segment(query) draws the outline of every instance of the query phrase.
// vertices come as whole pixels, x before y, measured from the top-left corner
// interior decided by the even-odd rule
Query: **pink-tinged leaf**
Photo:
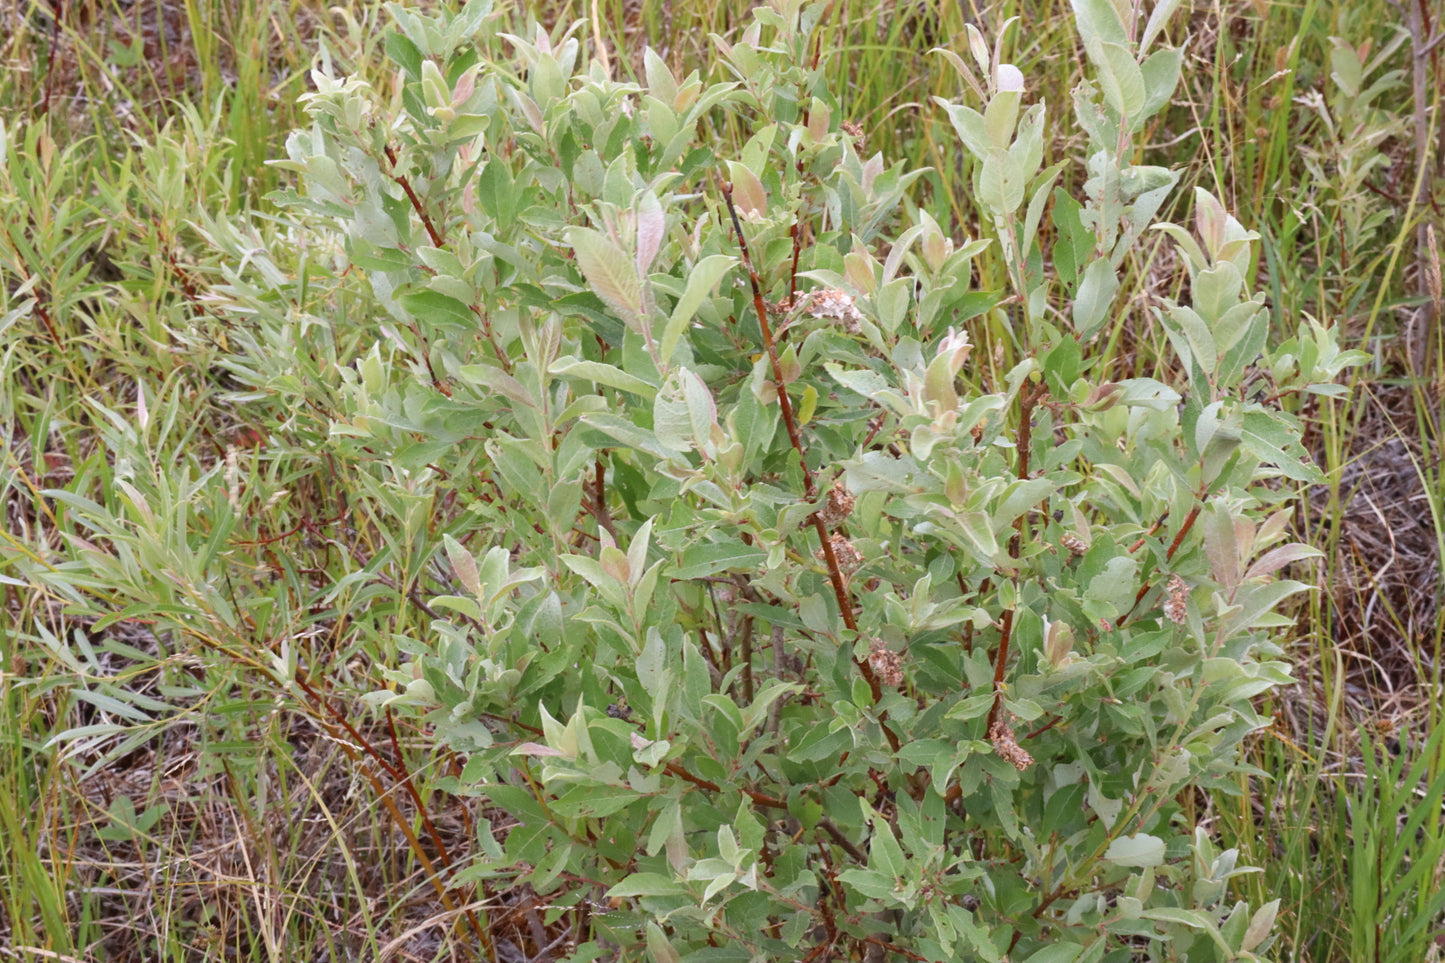
[[[644,199],[637,217],[637,236],[635,260],[635,268],[639,276],[646,276],[655,259],[665,232],[666,218],[655,196],[649,193]]]
[[[872,195],[874,180],[884,172],[884,165],[882,152],[877,152],[864,163],[861,180],[861,185],[865,195],[871,197]]]
[[[603,547],[599,555],[599,562],[604,572],[618,581],[624,583],[630,582],[630,567],[626,554],[614,545]]]
[[[815,142],[821,142],[827,135],[830,127],[831,113],[826,104],[817,98],[814,98],[811,105],[808,116],[808,128],[809,134]]]
[[[1238,556],[1235,571],[1241,570],[1255,551],[1254,547],[1256,542],[1256,527],[1252,519],[1244,515],[1234,517],[1235,541],[1236,551]]]
[[[1212,510],[1204,513],[1199,526],[1202,532],[1205,552],[1210,564],[1212,577],[1225,589],[1231,589],[1239,583],[1239,558],[1236,539],[1236,528],[1226,510]]]
[[[512,750],[511,755],[527,755],[545,757],[559,757],[565,755],[561,750],[532,742],[527,742],[518,745]]]
[[[444,535],[445,550],[454,572],[466,590],[474,596],[479,596],[481,592],[478,569],[475,559],[456,539],[449,535]]]
[[[1290,509],[1281,509],[1269,516],[1260,526],[1256,539],[1256,544],[1261,545],[1267,544],[1282,533],[1295,513]]]
[[[766,217],[767,212],[767,197],[766,192],[759,178],[744,164],[734,161],[728,161],[729,177],[731,181],[734,204],[740,215],[756,218]]]
[[[1301,543],[1289,543],[1269,551],[1250,566],[1244,576],[1245,580],[1271,575],[1287,564],[1309,558],[1320,557],[1323,553],[1308,545]]]
[[[514,104],[522,113],[535,133],[545,136],[545,125],[542,113],[535,101],[525,93],[510,87],[506,87],[508,95],[512,100]]]
[[[845,277],[857,292],[870,296],[876,291],[878,284],[878,275],[875,270],[880,266],[878,260],[862,245],[855,242],[855,246],[845,257]]]
[[[1281,900],[1275,899],[1261,907],[1253,915],[1240,944],[1241,950],[1248,952],[1253,951],[1264,939],[1268,935],[1274,924],[1280,905]],[[1437,935],[1437,946],[1439,940]]]
[[[573,247],[579,267],[592,290],[619,313],[620,317],[631,325],[635,325],[641,321],[643,303],[641,282],[638,273],[622,251],[615,246],[601,233],[587,228],[575,227],[567,231],[567,242]]]
[[[802,372],[802,366],[797,357],[796,349],[790,343],[779,358],[779,365],[784,385],[791,384],[800,379]]]
[[[475,82],[482,65],[478,63],[467,69],[458,80],[452,95],[451,106],[455,108],[465,103],[471,96],[475,89]]]
[[[1201,188],[1196,188],[1195,196],[1196,210],[1196,230],[1212,258],[1217,258],[1226,240],[1228,216],[1222,205],[1213,195]]]

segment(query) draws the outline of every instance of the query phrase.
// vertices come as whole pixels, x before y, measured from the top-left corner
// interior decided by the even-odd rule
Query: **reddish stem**
[[[301,672],[294,676],[295,682],[322,711],[321,722],[332,730],[341,729],[355,741],[337,740],[344,752],[355,762],[362,753],[369,756],[398,784],[406,790],[435,848],[442,868],[452,871],[454,863],[419,794],[400,762],[394,765],[385,758],[376,747],[355,728],[340,710],[332,706],[327,698],[309,683]],[[415,833],[395,802],[392,791],[383,786],[375,775],[362,766],[360,770],[407,839],[412,850],[427,869],[433,886],[444,906],[452,910],[453,902]],[[464,916],[490,958],[490,941],[474,912],[468,909]]]
[[[1137,551],[1146,543],[1147,539],[1155,534],[1162,526],[1169,516],[1167,509],[1145,534],[1129,546],[1128,551],[1131,554]]]
[[[987,719],[987,732],[992,733],[1002,711],[1004,698],[1004,676],[1009,653],[1013,623],[1013,609],[1007,609],[1002,614],[999,646],[995,654],[994,673],[994,700]],[[1032,421],[1032,412],[1046,390],[1041,386],[1034,388],[1024,387],[1019,395],[1020,413],[1020,424],[1016,443],[1018,451],[1017,477],[1022,480],[1027,478],[1030,470],[1030,456]],[[1015,533],[1010,540],[1009,551],[1012,558],[1016,559],[1020,556],[1022,534],[1025,515],[1020,515],[1014,522]],[[1017,588],[1017,571],[1012,578]]]
[[[426,229],[434,247],[440,248],[444,246],[444,237],[435,226],[426,211],[421,201],[404,174],[389,173],[389,177],[402,188]],[[390,164],[395,168],[397,161],[396,151],[388,144],[385,148],[385,154]]]
[[[1192,528],[1202,509],[1204,501],[1207,496],[1207,491],[1188,514],[1166,553],[1166,560],[1171,560],[1181,546],[1186,536]],[[1151,584],[1146,581],[1139,589],[1131,609],[1116,621],[1115,628],[1122,625],[1131,617],[1151,588]]]
[[[761,287],[761,281],[754,267],[743,231],[732,200],[732,186],[724,182],[722,190],[740,247],[741,254],[750,279],[755,309],[759,319],[764,344],[773,373],[782,415],[791,444],[799,456],[803,474],[806,497],[811,501],[816,497],[815,481],[806,460],[805,450],[786,388],[784,377],[767,313]]]
[[[765,347],[772,369],[781,412],[790,441],[800,460],[806,498],[811,502],[818,496],[813,474],[807,463],[806,453],[787,390],[774,338],[767,316],[760,278],[751,259],[749,249],[733,202],[731,184],[723,183],[722,191],[738,241],[744,265],[748,272],[756,311]],[[845,626],[854,634],[859,631],[844,577],[831,544],[826,525],[816,513],[812,513],[810,521],[819,538],[822,552]],[[868,684],[875,703],[882,698],[882,686],[868,661],[854,658],[855,664]],[[887,724],[885,713],[879,713],[879,723],[890,745],[895,752],[901,747],[901,741]]]

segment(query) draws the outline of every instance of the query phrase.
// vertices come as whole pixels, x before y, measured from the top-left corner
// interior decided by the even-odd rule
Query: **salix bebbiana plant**
[[[395,562],[434,558],[430,630],[396,640],[405,657],[370,701],[425,718],[440,745],[467,757],[448,789],[484,799],[475,860],[446,885],[528,885],[573,926],[568,959],[1239,960],[1264,952],[1277,908],[1232,901],[1229,879],[1244,870],[1194,822],[1193,789],[1237,790],[1241,739],[1265,724],[1250,700],[1290,678],[1274,636],[1280,603],[1306,586],[1277,575],[1313,550],[1285,540],[1294,485],[1317,479],[1284,401],[1329,386],[1351,356],[1319,325],[1274,348],[1264,296],[1251,293],[1256,239],[1203,190],[1194,195],[1194,230],[1154,221],[1177,182],[1172,170],[1136,164],[1136,135],[1170,102],[1183,57],[1160,41],[1175,3],[1074,2],[1091,73],[1071,105],[1089,145],[1079,178],[1068,158],[1045,167],[1051,125],[1069,122],[1029,99],[1028,81],[975,31],[962,54],[940,51],[973,95],[944,105],[970,168],[981,237],[964,239],[906,200],[917,173],[866,151],[866,133],[841,113],[815,31],[822,6],[782,0],[760,8],[742,35],[715,41],[726,81],[679,78],[649,50],[640,82],[621,81],[589,54],[580,29],[509,35],[487,1],[473,3],[432,17],[396,6],[387,50],[399,73],[390,91],[319,68],[309,128],[292,134],[285,162],[299,186],[285,198],[298,240],[371,311],[366,351],[325,364],[334,323],[305,309],[305,279],[284,279],[238,233],[213,223],[212,235],[246,257],[229,287],[251,333],[232,370],[296,412],[324,413],[327,454],[357,471]],[[1182,300],[1147,303],[1174,352],[1157,377],[1110,377],[1106,341],[1143,318],[1118,293],[1155,231],[1169,234],[1189,279]],[[1018,362],[995,379],[974,363],[971,327],[1008,331]],[[1002,265],[1003,290],[975,285],[978,259]]]

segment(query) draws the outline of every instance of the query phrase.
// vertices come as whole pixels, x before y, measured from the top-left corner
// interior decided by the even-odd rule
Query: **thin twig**
[[[771,364],[782,417],[792,446],[798,455],[803,475],[805,497],[811,502],[817,499],[816,481],[807,461],[806,452],[789,397],[774,338],[767,316],[760,278],[756,270],[733,202],[731,184],[723,183],[722,192],[735,231],[744,265],[748,273],[765,348]],[[826,525],[815,511],[809,519],[819,538],[822,552],[845,626],[854,634],[858,634],[858,626],[846,582],[832,547]],[[855,658],[854,663],[869,686],[875,705],[882,697],[882,685],[868,661]],[[895,753],[901,746],[901,740],[887,723],[887,714],[880,711],[878,719],[887,740]]]
[[[805,450],[786,388],[784,376],[767,313],[761,287],[761,282],[750,256],[748,245],[732,200],[732,186],[724,182],[722,191],[733,225],[745,267],[748,271],[753,295],[754,307],[759,319],[764,344],[773,373],[783,420],[792,446],[799,456],[803,473],[805,494],[810,502],[816,497],[816,487],[812,471],[807,464]]]
[[[431,239],[433,247],[442,248],[445,243],[444,237],[432,221],[420,199],[405,175],[396,173],[397,155],[394,148],[389,144],[384,147],[385,156],[394,170],[387,173],[395,183],[401,186]]]
[[[986,732],[992,734],[1003,710],[1004,696],[1004,679],[1011,641],[1014,610],[1009,608],[1002,613],[1000,639],[994,662],[994,700],[988,716]],[[1025,386],[1019,395],[1020,421],[1016,443],[1018,458],[1016,473],[1020,480],[1027,479],[1030,471],[1030,454],[1033,411],[1046,390],[1043,386],[1032,388]],[[1009,552],[1011,558],[1018,559],[1020,555],[1025,514],[1014,520],[1015,533],[1010,539]],[[1017,588],[1017,570],[1013,576]]]
[[[868,861],[868,857],[856,845],[852,843],[828,817],[824,816],[818,820],[818,826],[832,838],[834,842],[856,861],[866,865]]]
[[[371,757],[393,780],[393,789],[398,785],[407,791],[436,850],[442,868],[451,873],[455,865],[420,796],[400,761],[394,766],[350,722],[328,699],[306,680],[304,674],[296,673],[295,682],[321,711],[316,718],[335,734],[337,729],[343,729],[352,741],[338,738],[337,743],[353,763],[361,763],[363,755]],[[387,809],[394,822],[407,838],[409,847],[427,872],[428,878],[442,903],[449,911],[455,907],[439,870],[426,853],[419,839],[393,798],[393,790],[387,789],[365,764],[355,767],[369,783],[377,797]],[[469,909],[463,913],[489,959],[492,955],[490,940],[475,913]]]

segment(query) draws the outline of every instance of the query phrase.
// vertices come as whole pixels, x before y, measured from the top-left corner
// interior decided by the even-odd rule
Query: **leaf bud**
[[[1092,389],[1081,406],[1085,411],[1094,412],[1101,412],[1109,410],[1117,404],[1122,391],[1121,386],[1116,383],[1109,382],[1097,386]]]
[[[1075,636],[1071,626],[1067,623],[1062,621],[1049,623],[1046,630],[1045,652],[1051,664],[1055,667],[1060,667],[1068,663],[1075,640]]]
[[[966,331],[958,331],[951,327],[948,332],[940,341],[937,350],[937,357],[948,356],[948,366],[951,374],[955,376],[960,372],[973,348]]]

